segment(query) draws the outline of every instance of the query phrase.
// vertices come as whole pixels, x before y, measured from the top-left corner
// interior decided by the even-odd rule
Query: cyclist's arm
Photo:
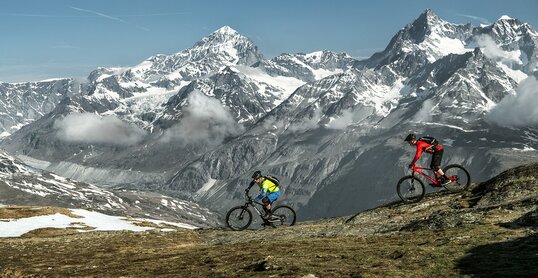
[[[414,165],[418,160],[420,157],[422,153],[424,142],[420,141],[418,141],[416,147],[416,153],[413,160],[411,164]]]
[[[247,189],[248,190],[250,190],[255,183],[254,179],[253,181],[251,181]]]
[[[267,192],[266,191],[262,191],[255,199],[255,201],[259,201],[260,200],[266,196],[267,196]]]
[[[258,201],[264,197],[268,195],[268,185],[264,182],[262,185],[261,192],[257,198],[256,196],[256,201]]]

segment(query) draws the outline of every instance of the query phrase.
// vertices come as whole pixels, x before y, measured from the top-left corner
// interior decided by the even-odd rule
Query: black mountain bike
[[[271,217],[269,219],[265,219],[262,217],[262,213],[255,204],[259,205],[263,207],[263,204],[255,201],[247,194],[245,194],[246,202],[244,205],[231,208],[226,216],[226,223],[229,228],[236,231],[243,230],[249,227],[253,219],[252,213],[248,206],[252,206],[263,221],[263,226],[270,226],[274,227],[279,226],[291,226],[295,224],[296,220],[296,213],[292,208],[286,205],[280,205],[273,208]]]

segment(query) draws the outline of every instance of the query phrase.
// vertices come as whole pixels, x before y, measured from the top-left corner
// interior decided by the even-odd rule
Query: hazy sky
[[[442,18],[453,23],[471,23],[475,25],[492,23],[504,14],[529,23],[536,29],[538,25],[538,0],[514,1],[474,1],[466,0],[436,1],[432,0],[368,1],[339,0],[323,1],[276,0],[266,1],[240,0],[219,1],[197,0],[192,1],[154,0],[47,0],[2,0],[0,4],[0,81],[11,82],[30,81],[58,77],[85,77],[98,66],[129,66],[134,65],[155,54],[172,54],[190,47],[201,38],[224,25],[228,25],[254,41],[265,56],[271,58],[281,53],[308,52],[326,49],[346,53],[359,58],[363,58],[383,49],[395,33],[416,18],[427,8],[431,8]]]

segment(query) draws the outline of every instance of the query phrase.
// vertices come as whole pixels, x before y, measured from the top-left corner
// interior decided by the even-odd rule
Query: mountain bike
[[[244,205],[231,208],[226,215],[226,223],[229,228],[236,231],[243,230],[249,227],[253,219],[252,213],[248,206],[252,206],[263,221],[263,225],[266,226],[276,227],[277,225],[284,226],[293,226],[296,221],[296,213],[292,208],[286,205],[281,205],[277,206],[272,209],[272,214],[269,219],[264,219],[261,211],[257,208],[256,204],[263,207],[263,204],[255,201],[247,194],[245,194],[246,202]]]
[[[411,175],[405,176],[398,181],[397,188],[398,195],[405,203],[413,203],[418,202],[425,196],[425,187],[423,181],[416,176],[416,172],[421,175],[431,182],[428,184],[433,187],[443,187],[452,192],[459,192],[467,190],[471,182],[470,174],[463,166],[455,164],[446,166],[443,170],[445,174],[449,179],[450,183],[443,185],[437,181],[436,175],[434,170],[430,168],[425,168],[417,166],[413,166]],[[422,170],[428,170],[433,172],[433,177],[423,172]]]

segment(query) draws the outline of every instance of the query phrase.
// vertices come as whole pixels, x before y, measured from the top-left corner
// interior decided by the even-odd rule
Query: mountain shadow
[[[535,266],[538,259],[538,234],[533,234],[526,237],[518,238],[514,240],[478,246],[472,249],[459,261],[458,266],[461,270],[462,274],[468,274],[479,277],[538,277],[538,267]],[[527,213],[511,222],[498,224],[506,228],[518,229],[523,227],[538,228],[538,208]]]
[[[514,240],[489,244],[478,246],[470,249],[466,255],[458,261],[457,266],[460,270],[461,274],[468,275],[475,277],[538,277],[538,268],[536,263],[538,262],[538,233],[524,237],[518,238]]]

